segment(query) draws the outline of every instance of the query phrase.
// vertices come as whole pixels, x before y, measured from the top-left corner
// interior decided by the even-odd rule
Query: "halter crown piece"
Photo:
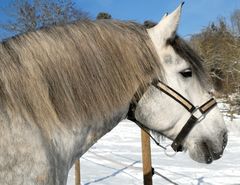
[[[200,121],[205,118],[205,116],[211,109],[217,105],[216,99],[212,98],[210,99],[202,105],[200,106],[195,106],[189,101],[176,91],[159,80],[154,80],[152,83],[153,86],[162,92],[163,92],[172,98],[183,106],[191,115],[190,117],[177,136],[171,145],[172,149],[176,152],[179,152],[183,151],[183,144],[185,139],[197,122]],[[136,104],[141,99],[138,99],[138,101],[132,102],[128,113],[128,119],[134,122],[143,129],[148,129],[143,124],[136,120],[134,113],[136,108]],[[162,146],[149,134],[156,144],[165,149],[167,148]]]

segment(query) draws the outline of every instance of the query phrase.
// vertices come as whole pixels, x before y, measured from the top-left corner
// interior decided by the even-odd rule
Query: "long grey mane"
[[[139,86],[146,85],[160,74],[161,66],[150,39],[144,27],[136,23],[104,20],[94,22],[85,21],[63,26],[57,26],[27,33],[8,40],[0,44],[0,105],[1,115],[4,115],[11,123],[13,118],[20,117],[30,124],[34,122],[41,128],[50,132],[57,126],[61,128],[81,123],[87,120],[107,119],[116,111],[129,103],[137,90]]]

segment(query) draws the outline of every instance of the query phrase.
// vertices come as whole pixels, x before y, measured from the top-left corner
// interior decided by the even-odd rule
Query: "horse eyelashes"
[[[191,69],[187,69],[179,73],[185,78],[189,78],[192,77],[192,70]]]

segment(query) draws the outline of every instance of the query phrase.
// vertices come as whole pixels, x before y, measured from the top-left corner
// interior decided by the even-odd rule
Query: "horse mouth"
[[[217,160],[221,158],[223,154],[223,150],[219,152],[216,151],[212,149],[213,148],[206,143],[208,142],[204,142],[200,145],[202,145],[201,147],[203,151],[204,155],[204,159],[206,164],[210,164],[211,163],[215,160]]]
[[[228,135],[226,131],[222,131],[218,136],[217,139],[212,140],[208,138],[203,138],[205,139],[198,140],[192,143],[187,143],[190,145],[186,145],[187,148],[189,152],[189,155],[194,161],[202,163],[209,164],[216,160],[220,159],[223,155],[224,149],[226,148],[228,139]]]
[[[217,146],[215,146],[208,141],[203,141],[200,143],[195,143],[195,147],[188,150],[189,152],[190,157],[195,161],[201,163],[210,164],[215,160],[217,160],[221,158],[223,154],[224,148],[224,146],[221,148]]]
[[[206,142],[203,142],[201,147],[202,149],[203,150],[205,163],[209,164],[213,162],[213,157],[211,153],[213,152],[210,152],[209,147],[208,147]]]

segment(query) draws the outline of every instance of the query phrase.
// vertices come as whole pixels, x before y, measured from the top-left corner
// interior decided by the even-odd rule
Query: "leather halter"
[[[217,105],[217,103],[214,98],[209,99],[209,100],[199,107],[200,106],[195,106],[189,101],[184,97],[176,91],[159,80],[154,80],[152,83],[153,86],[159,90],[163,92],[172,98],[183,106],[191,115],[190,117],[177,136],[171,145],[172,149],[176,152],[183,151],[183,144],[185,139],[197,122],[202,120],[205,116],[213,107]],[[135,98],[135,101],[130,104],[130,108],[128,114],[128,119],[135,122],[136,123],[142,128],[146,128],[143,124],[136,120],[134,114],[136,107],[136,105],[141,98],[140,96],[137,101]],[[153,138],[152,136],[149,137]],[[156,144],[160,145],[159,143]],[[163,148],[165,147],[160,146]]]

